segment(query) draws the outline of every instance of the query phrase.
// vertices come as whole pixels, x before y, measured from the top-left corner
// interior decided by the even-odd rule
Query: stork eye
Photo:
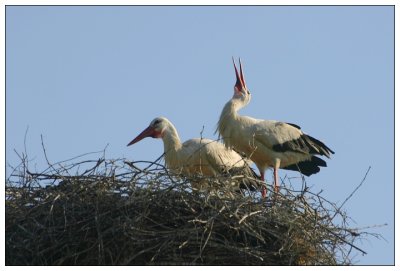
[[[154,121],[154,125],[156,125],[160,123],[162,121],[158,119]]]

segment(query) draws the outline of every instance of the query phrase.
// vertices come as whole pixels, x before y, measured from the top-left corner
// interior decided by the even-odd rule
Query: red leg
[[[262,189],[262,198],[266,198],[267,194],[267,191],[266,186],[263,186]],[[264,182],[264,172],[260,172],[262,182],[263,180]]]
[[[274,168],[274,190],[277,194],[279,192],[279,188],[278,173],[278,168],[276,165]]]

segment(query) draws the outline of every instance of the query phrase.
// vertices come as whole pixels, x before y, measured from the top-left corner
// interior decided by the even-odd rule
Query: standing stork
[[[279,192],[278,173],[279,168],[290,170],[298,171],[307,176],[314,174],[320,171],[320,167],[326,167],[326,162],[315,155],[328,156],[335,153],[322,142],[302,132],[300,127],[294,124],[271,120],[263,120],[239,115],[238,111],[250,102],[251,96],[245,82],[241,63],[239,58],[240,70],[240,75],[233,59],[236,76],[236,83],[234,87],[234,95],[225,105],[220,116],[217,126],[217,131],[222,138],[226,146],[244,154],[255,163],[259,170],[261,175],[261,179],[264,180],[264,172],[269,167],[273,167],[274,183],[274,191]],[[262,191],[262,196],[266,197],[266,189],[264,185]]]
[[[134,144],[147,137],[162,138],[164,145],[166,167],[176,174],[182,174],[187,177],[193,177],[198,176],[215,177],[227,173],[240,173],[245,176],[236,180],[231,180],[230,186],[236,191],[240,189],[247,189],[254,190],[260,187],[260,183],[256,181],[254,171],[249,167],[248,162],[252,162],[244,158],[234,151],[226,148],[223,144],[209,139],[197,138],[188,140],[182,144],[175,127],[169,120],[163,117],[158,117],[151,121],[149,126],[130,142],[127,146]],[[193,189],[201,190],[207,187],[207,183],[196,181],[191,181]]]

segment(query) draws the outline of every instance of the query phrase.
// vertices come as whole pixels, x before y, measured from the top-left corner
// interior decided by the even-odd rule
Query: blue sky
[[[43,135],[48,157],[53,163],[85,153],[104,149],[108,143],[107,157],[151,161],[160,156],[163,150],[161,140],[146,139],[130,147],[125,146],[157,116],[165,116],[175,124],[182,140],[199,137],[204,125],[203,137],[216,138],[214,132],[222,106],[232,97],[235,77],[231,58],[240,56],[243,62],[246,82],[252,94],[252,102],[240,112],[256,118],[280,120],[298,124],[307,133],[323,141],[336,152],[319,174],[307,178],[307,184],[317,192],[322,189],[325,197],[340,205],[361,181],[368,167],[372,167],[365,183],[344,207],[354,221],[352,227],[362,227],[388,223],[387,227],[367,230],[381,234],[386,240],[369,238],[357,244],[369,253],[364,256],[355,253],[355,264],[394,264],[394,254],[394,20],[392,7],[249,7],[10,7],[6,8],[6,162],[14,166],[19,162],[14,150],[24,152],[24,135],[29,126],[26,141],[31,164],[39,170],[46,166],[39,135]],[[280,176],[299,177],[295,172],[281,171]],[[266,177],[271,182],[272,172],[268,171]]]

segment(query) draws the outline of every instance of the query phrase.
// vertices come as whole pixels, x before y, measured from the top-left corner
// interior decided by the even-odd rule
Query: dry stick
[[[330,220],[331,221],[333,220],[335,216],[339,213],[341,209],[344,205],[355,193],[361,186],[364,183],[371,168],[371,166],[370,165],[368,169],[366,172],[364,177],[360,183],[345,200],[336,211],[335,213]],[[353,248],[363,253],[363,254],[367,254],[367,252],[352,244],[346,240],[336,234],[329,229],[327,228],[325,229],[335,236],[340,240],[345,243],[349,245]]]
[[[97,162],[96,165],[91,168],[87,169],[86,171],[81,174],[81,176],[83,176],[89,172],[92,171],[98,167],[101,163],[105,162],[105,159],[104,158],[100,158]]]
[[[255,211],[245,215],[240,219],[238,223],[241,224],[246,218],[258,213],[262,212],[262,210],[258,210],[260,211]]]
[[[24,188],[26,185],[25,180],[26,182],[27,176],[24,174],[26,174],[28,170],[27,169],[28,165],[27,156],[23,153],[20,155],[14,148],[14,151],[18,157],[21,161],[21,163],[15,168],[10,176],[22,177],[23,183]],[[13,175],[14,173],[19,167],[23,167],[22,174],[19,174]]]
[[[325,228],[325,229],[336,237],[343,242],[347,244],[353,248],[363,253],[363,254],[367,254],[368,253],[358,247],[349,242],[340,236],[333,232],[328,228]]]
[[[142,171],[145,171],[151,167],[151,166],[155,164],[155,165],[159,165],[163,167],[162,165],[157,162],[162,159],[162,157],[166,154],[164,153],[166,152],[162,153],[162,155],[158,157],[155,161],[150,163],[151,164]]]
[[[79,155],[72,158],[60,161],[55,163],[56,164],[58,164],[71,161],[81,157],[89,155],[94,154],[102,153],[104,151],[102,150],[103,151],[98,151],[90,152]]]
[[[151,164],[142,171],[145,171],[151,167],[153,165],[155,165],[161,167],[166,173],[166,174],[171,181],[173,181],[172,176],[170,174],[169,170],[163,165],[158,163],[158,161],[162,159],[164,157],[165,153],[164,151],[161,156],[158,157],[155,161],[150,163]]]
[[[47,156],[46,150],[44,144],[43,136],[42,134],[40,135],[41,139],[41,143],[44,154],[46,161],[49,166],[50,169],[51,167],[54,171],[55,169],[53,166],[53,164],[51,164]]]
[[[104,265],[104,256],[105,258],[104,251],[104,246],[103,237],[101,232],[99,222],[100,224],[99,218],[99,214],[98,199],[96,199],[95,211],[95,215],[94,215],[96,227],[98,242],[98,264],[100,265]]]
[[[371,168],[371,166],[370,165],[366,172],[364,177],[360,183],[352,192],[345,200],[340,206],[332,217],[331,220],[331,222],[334,218],[339,212],[344,205],[355,193],[361,186],[364,182],[366,179],[369,172]]]
[[[68,162],[76,159],[82,157],[87,156],[92,154],[105,153],[105,150],[108,145],[106,146],[104,150],[100,151],[98,151],[90,152],[79,155],[72,158],[56,162],[57,163],[51,164],[50,164],[48,159],[47,158],[46,150],[45,149],[44,144],[43,137],[41,134],[41,138],[42,146],[45,156],[46,160],[49,165],[50,166],[41,172],[43,173],[49,170],[50,169],[54,169],[52,170],[56,171],[53,166],[57,164],[59,165],[62,163]],[[86,162],[85,160],[84,162],[80,162],[82,163]],[[76,165],[75,163],[74,166]]]
[[[27,173],[33,177],[39,178],[40,177],[46,178],[49,179],[53,178],[55,179],[70,178],[74,176],[69,176],[61,174],[60,173],[60,172],[51,165],[49,168],[51,167],[57,174],[51,173],[53,174],[49,174],[43,173],[47,171],[48,170],[43,171],[40,173],[35,173],[28,170],[26,170],[26,174]],[[87,161],[77,162],[79,163],[75,163],[68,169],[71,169],[81,164],[89,163],[93,162],[97,162],[97,164],[93,167],[87,170],[82,174],[77,177],[79,177],[83,176],[90,171],[93,170],[101,164],[101,163],[105,161],[97,160],[85,160]]]
[[[24,171],[25,173],[29,166],[28,163],[29,162],[27,158],[28,157],[26,143],[27,134],[29,129],[29,124],[25,132],[24,139],[24,146],[25,156],[27,160],[26,161],[26,168],[25,166],[25,162],[24,164],[24,168],[25,170]]]

